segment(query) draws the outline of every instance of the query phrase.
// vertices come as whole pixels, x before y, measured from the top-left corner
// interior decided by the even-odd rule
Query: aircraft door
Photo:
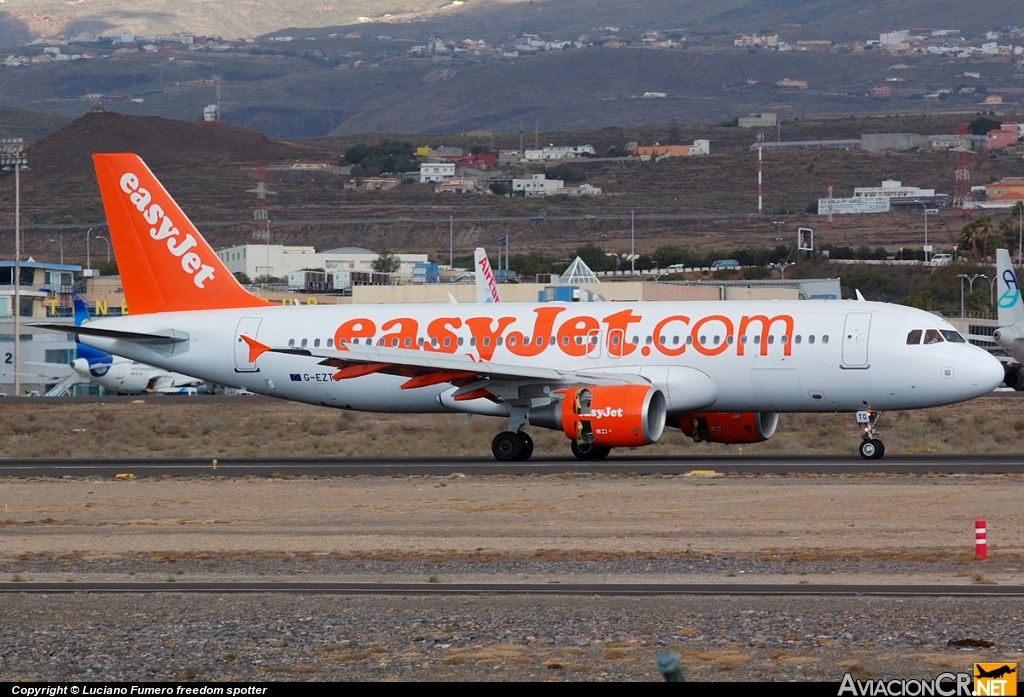
[[[244,335],[256,340],[259,327],[261,323],[261,318],[244,317],[239,320],[234,336],[234,350],[235,372],[260,372],[255,363],[249,361],[250,347],[241,337]]]
[[[842,367],[848,369],[866,369],[870,367],[868,360],[868,346],[869,332],[872,314],[868,312],[847,313],[843,336],[843,352]]]
[[[625,337],[624,331],[619,328],[609,330],[607,340],[607,347],[608,355],[613,358],[618,358],[622,357],[624,349]]]

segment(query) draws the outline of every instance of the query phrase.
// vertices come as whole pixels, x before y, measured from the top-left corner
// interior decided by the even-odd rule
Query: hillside
[[[91,155],[96,152],[136,152],[179,197],[196,197],[189,216],[215,216],[225,209],[237,207],[220,196],[223,190],[252,188],[252,177],[243,168],[247,164],[280,162],[289,159],[299,159],[320,152],[313,148],[271,141],[261,134],[218,123],[188,122],[152,117],[132,117],[111,113],[89,113],[42,139],[27,150],[29,168],[22,177],[22,211],[26,223],[66,223],[103,220],[102,207],[98,197]],[[0,208],[8,220],[13,209],[13,180],[9,175],[0,182]],[[232,182],[222,189],[217,182]]]
[[[39,112],[4,105],[0,105],[0,138],[22,137],[28,142],[35,142],[69,124],[72,120],[64,115]]]
[[[425,23],[437,31],[452,30],[460,34],[491,37],[520,32],[561,31],[582,35],[603,26],[670,27],[713,34],[723,30],[771,32],[786,28],[810,36],[824,32],[833,35],[883,32],[899,26],[953,27],[971,34],[1011,23],[1020,4],[1009,0],[989,0],[983,3],[936,3],[925,0],[780,0],[774,3],[755,0],[650,0],[640,3],[623,0],[469,0],[457,7],[448,0],[333,0],[330,4],[319,0],[222,0],[215,2],[199,0],[92,0],[83,3],[64,0],[6,0],[0,16],[0,46],[19,45],[32,38],[108,33],[163,34],[182,32],[231,38],[252,37],[292,28],[320,28],[356,24],[362,16],[378,21],[361,24],[373,32],[402,34],[402,28]]]
[[[158,116],[193,121],[221,94],[224,122],[279,138],[312,137],[377,131],[383,133],[455,133],[469,131],[517,132],[521,128],[560,131],[653,123],[726,121],[751,112],[772,111],[789,120],[816,116],[873,113],[973,113],[981,109],[979,94],[956,94],[966,69],[984,76],[973,88],[1003,95],[1005,109],[1015,109],[1024,98],[1024,75],[1009,57],[949,61],[926,57],[900,58],[908,67],[897,75],[903,82],[887,84],[895,58],[879,53],[768,52],[592,48],[545,52],[512,60],[448,61],[408,57],[406,43],[368,38],[339,38],[318,42],[316,52],[274,47],[206,54],[171,47],[156,61],[152,53],[116,54],[107,46],[109,59],[0,68],[0,95],[12,105],[76,118],[96,106],[134,116]],[[786,77],[808,79],[808,89],[782,89],[775,82]],[[872,97],[872,88],[891,84],[891,97]],[[954,92],[926,102],[923,94],[940,88]],[[666,98],[642,99],[647,91],[666,93]]]
[[[919,213],[836,217],[835,230],[826,231],[823,218],[803,212],[826,192],[828,173],[835,174],[835,196],[850,196],[855,186],[877,185],[886,177],[951,193],[955,160],[953,154],[928,152],[870,153],[857,150],[805,150],[765,153],[764,169],[765,216],[756,218],[756,156],[749,150],[754,131],[716,125],[665,123],[658,125],[540,133],[549,142],[589,142],[601,150],[633,140],[689,142],[700,136],[713,143],[710,157],[668,159],[657,164],[632,161],[581,161],[572,165],[605,195],[582,199],[528,199],[481,195],[435,194],[430,185],[404,185],[387,192],[345,189],[343,177],[322,173],[269,171],[269,212],[274,243],[310,245],[323,249],[352,245],[380,250],[429,252],[436,260],[447,261],[450,216],[454,217],[455,254],[466,254],[479,244],[488,247],[509,232],[515,253],[565,254],[583,244],[598,243],[611,252],[629,249],[631,210],[637,214],[637,251],[649,254],[662,245],[681,245],[705,252],[776,246],[776,221],[785,222],[783,236],[787,241],[799,224],[816,228],[818,244],[919,248],[922,241],[922,217]],[[103,214],[89,156],[95,151],[139,152],[216,249],[250,240],[254,181],[251,165],[306,159],[337,161],[352,144],[377,142],[379,134],[281,142],[231,126],[92,112],[29,148],[30,169],[23,176],[22,203],[26,256],[56,260],[61,238],[68,259],[84,259],[87,228],[102,229]],[[782,137],[800,140],[859,136],[863,132],[950,132],[956,119],[950,116],[872,118],[806,119],[782,122]],[[973,184],[1024,174],[1019,152],[970,156]],[[947,250],[964,221],[944,213],[930,217],[931,242]],[[489,134],[411,137],[415,143],[489,147]],[[8,174],[0,180],[0,223],[9,225],[13,209],[13,179]],[[13,253],[13,235],[0,229],[0,258]],[[505,147],[518,139],[518,133],[495,134],[494,147]],[[536,211],[548,217],[541,223],[527,220]],[[690,217],[651,219],[649,215]],[[519,168],[517,175],[538,169]]]

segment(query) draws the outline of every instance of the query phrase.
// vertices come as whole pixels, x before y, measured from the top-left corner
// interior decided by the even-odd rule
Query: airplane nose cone
[[[995,358],[990,355],[986,355],[972,365],[971,371],[972,377],[972,387],[976,389],[978,396],[987,394],[1002,384],[1005,377],[1005,372],[1001,363]]]
[[[77,373],[84,376],[88,374],[89,370],[89,366],[87,360],[83,358],[77,358],[71,362],[70,367]]]

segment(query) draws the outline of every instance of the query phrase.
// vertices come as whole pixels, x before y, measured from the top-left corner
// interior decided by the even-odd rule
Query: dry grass
[[[752,656],[748,654],[739,652],[732,650],[712,650],[710,651],[687,651],[683,655],[686,662],[697,662],[717,668],[720,670],[731,670],[750,661]]]
[[[490,438],[505,427],[505,420],[476,416],[467,425],[463,415],[393,415],[346,412],[255,397],[218,398],[151,398],[140,404],[128,399],[102,403],[33,399],[5,401],[0,426],[0,457],[74,458],[79,457],[297,457],[490,456]],[[886,414],[879,423],[888,453],[1014,453],[1024,447],[1024,427],[1017,428],[1019,410],[1015,399],[993,397],[937,409]],[[763,444],[736,446],[694,443],[673,429],[655,446],[620,452],[657,455],[792,454],[855,453],[860,437],[850,414],[784,414],[776,437]],[[567,455],[567,441],[560,433],[531,427],[538,454]]]

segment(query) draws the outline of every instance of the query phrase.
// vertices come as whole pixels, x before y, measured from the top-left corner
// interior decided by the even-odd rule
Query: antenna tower
[[[827,229],[831,230],[833,227],[833,186],[834,180],[833,175],[831,172],[828,176],[828,194],[827,217]]]
[[[953,211],[964,217],[969,217],[971,213],[969,206],[971,196],[970,173],[968,161],[968,142],[967,138],[968,124],[961,123],[957,125],[959,135],[957,162],[954,190]]]
[[[269,219],[266,198],[268,194],[275,196],[276,192],[268,191],[265,186],[265,181],[267,169],[266,165],[260,165],[254,168],[257,180],[257,185],[255,189],[246,190],[246,193],[254,193],[256,197],[256,205],[253,211],[253,221],[252,240],[257,241],[264,241],[269,247],[270,241]]]
[[[764,134],[760,132],[757,137],[758,161],[758,175],[757,180],[758,196],[757,211],[758,215],[763,215],[762,179],[762,165],[763,159],[762,154],[763,148]]]

